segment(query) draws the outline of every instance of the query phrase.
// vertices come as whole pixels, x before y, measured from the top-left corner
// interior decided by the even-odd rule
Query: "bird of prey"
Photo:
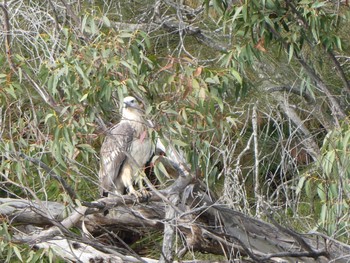
[[[101,148],[100,157],[101,161],[99,174],[101,195],[105,197],[110,193],[114,194],[123,195],[125,191],[138,197],[142,195],[134,189],[133,184],[138,175],[142,170],[147,161],[150,159],[153,153],[152,141],[149,135],[149,126],[144,117],[143,112],[137,100],[133,97],[124,97],[121,121],[110,129],[107,134]]]

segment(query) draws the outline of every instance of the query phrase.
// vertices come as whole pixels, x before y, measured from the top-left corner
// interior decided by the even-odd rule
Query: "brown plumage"
[[[143,117],[143,113],[136,99],[132,97],[125,97],[124,102],[121,121],[109,130],[103,143],[101,149],[101,158],[99,175],[100,181],[100,191],[102,196],[106,196],[110,193],[122,195],[127,188],[128,193],[138,196],[133,186],[135,180],[144,167],[145,163],[150,159],[153,153],[152,144],[149,134],[149,127]]]

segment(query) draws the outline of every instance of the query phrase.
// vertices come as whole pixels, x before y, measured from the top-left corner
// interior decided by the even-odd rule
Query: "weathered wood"
[[[35,245],[35,248],[49,249],[66,260],[69,261],[75,262],[78,260],[83,263],[98,262],[122,263],[125,262],[140,262],[140,260],[134,257],[130,256],[126,256],[113,250],[114,249],[105,248],[103,249],[107,252],[103,252],[90,245],[80,242],[72,241],[62,238],[39,243]],[[158,262],[156,260],[142,258],[143,262],[152,263]]]
[[[165,215],[164,230],[163,243],[161,256],[159,262],[162,263],[171,262],[173,261],[174,253],[174,238],[176,230],[175,228],[176,220],[176,211],[171,205],[167,205]],[[169,201],[171,202],[173,206],[177,206],[177,205],[179,201],[179,195],[177,194],[173,194],[169,197]]]
[[[61,203],[46,201],[42,201],[38,202],[29,200],[22,199],[6,198],[0,198],[0,215],[6,216],[9,221],[15,223],[20,223],[38,225],[51,225],[54,220],[60,221],[64,219],[70,212],[68,208]]]
[[[313,262],[317,258],[319,262],[327,262],[342,255],[350,254],[349,246],[339,243],[333,243],[331,247],[332,240],[324,241],[325,238],[318,240],[295,233],[290,233],[265,222],[252,218],[221,205],[210,204],[189,212],[199,215],[198,222],[191,220],[186,220],[186,211],[177,217],[178,230],[188,237],[188,246],[195,250],[202,251],[209,247],[224,248],[221,252],[222,254],[232,250],[248,256],[259,263],[265,260],[273,260],[278,257],[291,262],[297,257],[304,262]],[[79,224],[83,221],[92,234],[96,233],[99,227],[104,227],[116,230],[127,227],[132,228],[149,228],[163,230],[165,214],[165,204],[155,202],[147,205],[139,204],[132,206],[122,206],[113,208],[108,216],[104,216],[100,213],[92,214],[83,217],[82,211],[75,211],[62,222],[62,226],[68,228],[77,224],[79,218]],[[16,218],[17,223],[26,223],[35,224],[36,219],[39,226],[48,219],[42,212],[37,214],[33,212],[27,214],[34,217],[13,217],[10,212],[15,211],[20,214],[20,210],[26,211],[30,207],[39,207],[25,200],[17,201],[10,199],[0,199],[1,205],[1,215],[9,218]],[[51,243],[54,237],[65,235],[61,227],[55,226],[54,228],[50,228],[33,237],[28,233],[31,238],[22,239],[23,242],[39,241],[44,247]],[[63,211],[64,207],[52,202],[47,202],[46,210],[52,214]],[[223,225],[212,225],[208,222],[215,222],[219,216]],[[308,246],[302,245],[298,239],[302,239]],[[54,211],[58,206],[61,211]],[[340,259],[336,262],[347,262]],[[325,247],[326,242],[330,247]],[[51,221],[51,225],[56,225]]]
[[[41,226],[46,225],[51,227],[33,235],[31,228],[23,228],[24,235],[17,235],[14,240],[43,247],[55,247],[55,251],[62,257],[70,261],[72,256],[84,262],[88,260],[96,260],[92,256],[102,257],[105,261],[116,262],[126,261],[124,254],[132,256],[127,261],[140,260],[146,262],[154,262],[150,259],[142,259],[129,249],[125,251],[126,244],[121,243],[124,247],[120,248],[116,246],[108,247],[100,240],[96,239],[103,233],[112,233],[108,240],[118,237],[118,231],[125,231],[143,233],[151,230],[164,231],[164,240],[162,262],[172,261],[174,251],[172,244],[175,233],[179,233],[184,239],[184,247],[176,255],[183,256],[188,250],[225,255],[228,260],[233,260],[238,254],[256,262],[295,262],[296,260],[304,262],[328,262],[333,259],[340,263],[348,261],[346,255],[350,255],[350,247],[326,236],[314,235],[302,235],[277,224],[271,215],[267,214],[272,224],[248,216],[233,210],[209,197],[205,188],[188,174],[184,172],[167,188],[159,191],[151,186],[152,194],[148,200],[138,200],[133,196],[111,197],[103,198],[91,203],[85,202],[79,207],[67,207],[61,204],[53,202],[34,201],[5,198],[0,199],[0,215],[10,223],[33,225]],[[82,228],[82,237],[75,236],[70,230],[74,226]],[[102,214],[107,208],[110,212],[106,217]],[[168,162],[165,157],[161,162]]]

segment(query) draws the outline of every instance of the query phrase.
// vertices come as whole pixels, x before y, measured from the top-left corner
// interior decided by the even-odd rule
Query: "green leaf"
[[[241,12],[243,8],[243,6],[238,6],[240,7],[236,8],[235,12],[231,19],[232,24],[233,24],[237,17]]]
[[[21,67],[18,67],[18,72],[19,82],[22,83],[22,77],[23,75]]]
[[[160,162],[156,162],[156,164],[154,168],[155,168],[154,171],[158,180],[162,183],[163,183],[165,182],[165,178],[170,178],[169,174],[168,173],[163,164],[159,161]]]
[[[198,94],[199,99],[203,102],[205,100],[206,96],[206,89],[202,87],[201,87]]]
[[[73,49],[72,45],[70,43],[67,45],[66,52],[67,56],[70,57]]]
[[[320,2],[316,1],[316,2],[312,4],[311,8],[316,8],[314,9],[322,7],[326,5],[326,2]]]
[[[56,115],[52,113],[48,113],[50,114],[47,114],[44,120],[44,123],[47,124],[47,121],[51,118],[56,116]]]
[[[177,129],[177,130],[182,137],[182,135],[183,125],[180,124],[176,121],[174,121],[174,124]]]
[[[205,82],[211,84],[220,84],[220,81],[217,75],[216,75],[212,77],[210,77],[205,79]]]
[[[244,22],[247,22],[248,13],[248,9],[247,4],[246,4],[242,6],[242,10],[243,18]]]
[[[197,80],[193,78],[192,81],[192,85],[194,90],[199,90],[200,88],[200,86]]]
[[[322,225],[326,224],[326,219],[328,211],[327,209],[327,205],[325,204],[323,204],[321,210],[320,217],[321,223]]]
[[[13,251],[12,247],[9,247],[7,254],[7,257],[5,262],[11,262],[11,258],[13,257]]]
[[[174,139],[172,141],[173,145],[174,144],[181,147],[185,147],[189,145],[188,144],[180,140]]]
[[[319,196],[322,201],[326,201],[326,195],[325,190],[322,184],[318,184],[317,189],[318,196]]]
[[[86,75],[86,74],[83,70],[78,63],[75,63],[75,67],[79,74],[82,78],[85,86],[88,87],[90,86],[90,81]]]
[[[53,95],[58,94],[57,85],[58,85],[59,77],[58,75],[54,74],[50,76],[48,80],[48,89]]]
[[[22,262],[23,262],[22,255],[21,257],[21,252],[19,250],[17,246],[13,246],[13,249],[18,259]]]
[[[104,23],[107,27],[111,27],[111,25],[110,21],[107,16],[103,16],[102,18]]]
[[[119,35],[120,38],[132,38],[134,35],[132,33],[123,31],[123,33],[122,31]]]
[[[17,60],[22,62],[26,61],[26,58],[25,58],[17,53],[14,55]]]
[[[307,178],[307,176],[302,176],[299,180],[296,190],[296,194],[299,194],[301,191],[304,185],[304,183]]]
[[[89,21],[89,23],[92,35],[93,34],[98,34],[99,32],[98,28],[97,27],[93,18],[90,18]]]
[[[338,184],[334,184],[334,183],[330,185],[329,190],[330,188],[331,198],[338,198]]]
[[[293,57],[294,53],[294,46],[292,42],[289,47],[288,56],[288,63],[290,63]]]
[[[219,106],[221,112],[223,112],[224,107],[223,100],[220,98],[216,96],[212,95],[213,99],[216,101]]]
[[[54,254],[55,254],[52,248],[50,246],[47,253],[48,254],[49,260],[50,263],[53,262],[54,262]]]
[[[69,145],[73,145],[72,137],[71,135],[71,131],[68,127],[63,127],[62,129],[64,139],[65,137],[65,142],[69,144]]]
[[[84,94],[80,99],[79,102],[82,102],[83,101],[88,97],[89,93]]]
[[[130,70],[131,73],[136,75],[136,72],[135,71],[130,64],[125,61],[124,62],[123,60],[119,62],[126,67],[126,68]]]
[[[187,122],[188,120],[188,118],[185,107],[184,109],[181,110],[181,115],[184,121]]]
[[[231,69],[231,73],[238,82],[238,83],[242,85],[242,81],[243,83],[242,78],[239,73],[239,71],[238,73],[235,69]]]
[[[335,154],[335,150],[329,150],[323,158],[321,163],[324,173],[329,177],[331,176],[334,163],[336,155]]]
[[[342,50],[342,46],[340,37],[336,36],[335,37],[337,47],[341,52]]]
[[[166,109],[162,111],[167,114],[178,115],[178,114],[179,113],[174,110],[170,108]]]
[[[55,145],[53,148],[52,153],[56,161],[61,165],[66,168],[67,168],[66,162],[62,159],[62,153],[61,149],[59,145]]]
[[[17,95],[13,86],[13,85],[10,84],[8,88],[5,88],[6,92],[11,95],[14,99],[17,99]]]
[[[61,110],[60,115],[59,117],[61,117],[65,115],[70,108],[71,106],[70,105],[65,107]]]
[[[310,179],[308,180],[306,180],[305,185],[305,192],[308,198],[313,198],[314,194],[314,191],[312,191],[312,180]]]
[[[78,64],[75,64],[75,67],[79,74],[84,78],[86,78],[85,73],[84,72]]]
[[[88,152],[91,153],[95,154],[96,152],[95,150],[91,145],[87,144],[77,144],[76,147],[83,150]]]
[[[342,147],[343,145],[342,149],[344,153],[346,153],[349,146],[350,132],[350,131],[347,131],[345,134],[343,139],[342,140]]]

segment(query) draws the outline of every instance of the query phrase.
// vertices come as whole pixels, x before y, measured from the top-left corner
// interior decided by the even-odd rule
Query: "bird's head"
[[[136,109],[140,110],[141,108],[139,103],[134,97],[130,96],[126,97],[125,97],[123,101],[123,109],[130,109],[128,110]]]
[[[122,115],[124,119],[129,120],[140,120],[140,117],[141,119],[143,115],[143,111],[140,104],[139,103],[134,97],[128,96],[129,97],[125,97],[123,101],[123,106]]]

